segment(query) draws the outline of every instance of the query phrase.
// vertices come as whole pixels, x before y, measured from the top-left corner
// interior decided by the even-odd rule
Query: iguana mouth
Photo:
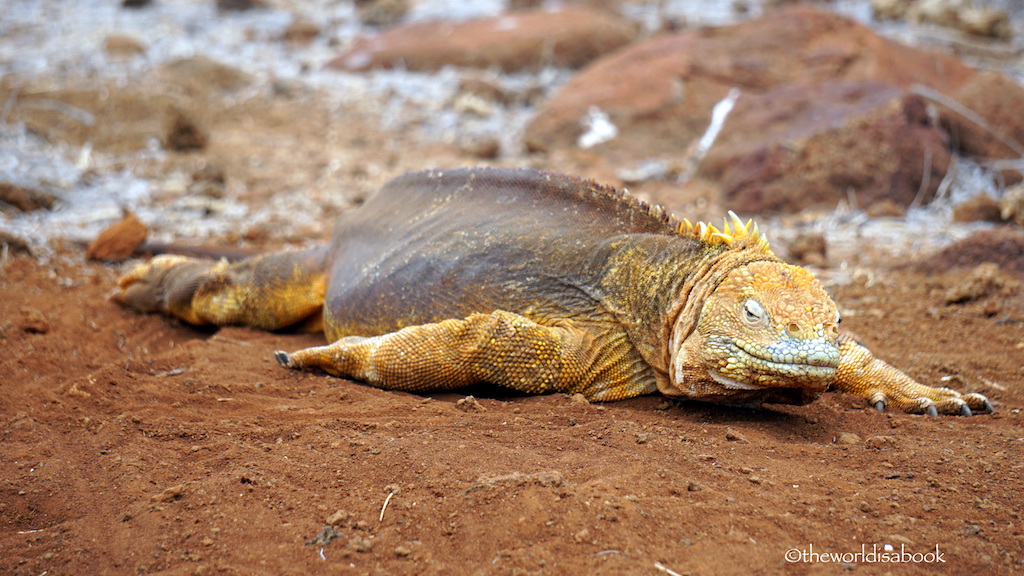
[[[839,364],[839,350],[835,345],[823,339],[804,340],[785,338],[768,346],[763,346],[740,340],[719,339],[716,346],[720,351],[717,370],[711,370],[711,376],[722,384],[734,389],[756,389],[768,387],[824,387],[832,379]]]

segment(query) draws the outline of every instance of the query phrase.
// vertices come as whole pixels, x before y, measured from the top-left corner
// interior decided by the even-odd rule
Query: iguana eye
[[[748,299],[744,305],[744,319],[748,324],[753,325],[761,324],[766,317],[766,313],[760,303],[753,299]]]

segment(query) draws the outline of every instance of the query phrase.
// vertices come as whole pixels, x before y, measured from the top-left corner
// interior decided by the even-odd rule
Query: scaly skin
[[[288,368],[321,370],[383,388],[416,391],[451,389],[484,382],[528,393],[579,392],[591,400],[608,401],[657,392],[673,397],[755,406],[765,402],[807,403],[830,387],[860,396],[880,410],[890,407],[913,413],[969,414],[993,409],[984,396],[925,386],[878,359],[856,341],[839,333],[837,307],[808,271],[779,261],[755,226],[733,217],[721,228],[680,221],[621,192],[562,175],[525,170],[474,169],[415,173],[395,179],[361,208],[339,218],[330,247],[260,256],[232,264],[180,257],[159,257],[122,277],[114,300],[139,311],[169,314],[192,324],[240,324],[266,329],[293,327],[324,330],[330,344],[290,353],[276,352],[277,361]]]

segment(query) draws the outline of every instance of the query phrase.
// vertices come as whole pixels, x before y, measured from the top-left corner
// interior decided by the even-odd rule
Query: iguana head
[[[695,328],[679,341],[672,352],[670,377],[672,384],[682,395],[698,399],[742,404],[772,401],[799,403],[810,401],[826,389],[834,376],[840,357],[837,345],[839,317],[836,306],[811,273],[800,267],[772,260],[751,262],[731,270],[703,303]]]

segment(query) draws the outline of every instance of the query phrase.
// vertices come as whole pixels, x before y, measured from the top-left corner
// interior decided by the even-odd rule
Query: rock
[[[583,407],[587,407],[591,406],[590,402],[583,394],[579,393],[575,393],[570,397],[570,401],[572,405]]]
[[[964,9],[966,4],[965,0],[918,0],[909,6],[905,17],[910,21],[919,24],[924,23],[947,27],[957,27],[960,11]]]
[[[16,253],[31,254],[31,250],[27,241],[22,238],[0,231],[0,258],[2,258],[5,253]]]
[[[192,173],[192,182],[188,187],[188,194],[194,196],[203,196],[208,198],[219,199],[223,198],[226,190],[226,177],[222,168],[216,164],[210,163],[205,163]]]
[[[371,551],[373,547],[373,541],[369,539],[358,535],[354,535],[349,540],[347,546],[349,550],[359,553],[363,553]]]
[[[169,503],[181,499],[185,493],[185,485],[180,484],[167,488],[159,494],[152,496],[151,501],[156,502]]]
[[[326,520],[326,524],[332,526],[337,526],[341,525],[345,523],[351,518],[351,514],[345,510],[339,510],[329,516]]]
[[[798,6],[735,25],[656,36],[605,56],[581,71],[540,107],[524,136],[524,145],[533,152],[575,148],[589,109],[603,110],[618,129],[618,136],[596,149],[623,162],[672,157],[692,146],[708,130],[712,109],[735,87],[741,93],[697,173],[712,182],[719,179],[726,198],[749,200],[752,206],[729,204],[737,211],[795,210],[845,199],[852,188],[860,208],[887,198],[904,208],[915,198],[923,180],[927,185],[921,200],[926,201],[945,175],[950,141],[964,153],[992,158],[1018,158],[1024,154],[1024,116],[1012,112],[1024,106],[1024,88],[1001,74],[976,72],[949,55],[926,52],[883,38],[865,26],[835,14]],[[1003,137],[992,137],[993,126]],[[781,192],[781,199],[766,198]]]
[[[376,26],[391,26],[401,21],[405,16],[410,8],[408,0],[356,0],[355,4],[360,21],[365,25]]]
[[[330,68],[355,71],[398,66],[417,71],[434,71],[448,65],[475,68],[498,68],[507,72],[538,68],[547,65],[578,68],[600,55],[629,43],[635,35],[633,25],[605,13],[581,8],[569,8],[555,11],[540,10],[510,13],[495,17],[454,23],[444,22],[421,22],[395,27],[368,38],[361,39],[349,50],[327,64]]]
[[[299,18],[297,18],[288,26],[282,34],[281,39],[287,42],[295,44],[307,44],[313,41],[321,32],[320,27],[313,22]]]
[[[470,137],[461,142],[459,146],[460,152],[465,155],[475,158],[486,160],[492,160],[500,157],[501,147],[500,141],[494,137],[483,136],[481,137]]]
[[[236,91],[249,85],[254,81],[252,76],[237,69],[202,55],[175,60],[162,67],[162,72],[170,81],[188,88],[201,89],[213,89],[229,92]]]
[[[903,19],[907,14],[910,4],[909,0],[872,0],[871,4],[873,17],[879,20],[896,20]]]
[[[543,0],[508,0],[508,9],[512,11],[517,11],[532,10],[541,8],[543,4]]]
[[[487,409],[476,400],[474,396],[470,395],[457,401],[455,406],[458,410],[469,413],[472,412],[483,412]]]
[[[470,94],[489,102],[496,104],[505,106],[513,103],[516,98],[514,94],[502,87],[498,79],[487,76],[470,74],[460,79],[457,94]]]
[[[978,231],[970,236],[947,247],[936,254],[920,262],[917,267],[924,273],[940,273],[947,272],[952,268],[961,268],[974,267],[983,262],[995,263],[1005,274],[1024,274],[1024,232],[1010,227],[999,227],[994,229]]]
[[[168,150],[179,152],[187,152],[201,150],[207,146],[209,138],[207,131],[183,111],[177,110],[171,115],[163,142],[163,147]]]
[[[946,291],[945,304],[959,304],[979,300],[989,296],[1008,293],[1017,290],[1020,286],[1020,282],[1013,280],[1001,273],[999,266],[995,263],[987,262],[977,266]]]
[[[52,208],[57,199],[54,195],[39,189],[10,182],[0,182],[0,207],[11,206],[23,212],[28,212],[43,209],[48,209]]]
[[[727,441],[737,442],[743,444],[750,443],[747,439],[743,434],[736,430],[730,427],[726,429],[725,437]]]
[[[478,479],[476,484],[467,489],[467,493],[480,488],[521,487],[534,485],[549,488],[557,488],[566,484],[564,477],[559,471],[540,471],[531,473],[514,472],[510,474],[495,476],[483,476]]]
[[[904,218],[906,215],[905,208],[893,201],[886,198],[872,203],[865,208],[867,215],[873,218]]]
[[[914,2],[903,0],[875,0],[872,4],[876,17],[891,19],[905,19],[918,24],[929,24],[958,30],[977,36],[999,39],[1010,39],[1013,34],[1009,17],[1006,11],[993,8],[974,8],[968,0],[918,0]]]
[[[146,44],[140,39],[127,34],[110,34],[104,40],[104,49],[108,55],[116,57],[129,57],[139,55],[145,53],[147,48]]]
[[[931,200],[951,161],[944,132],[928,122],[925,102],[891,84],[860,81],[834,81],[815,84],[787,84],[742,98],[698,170],[699,176],[720,182],[726,204],[748,213],[781,212],[794,213],[807,208],[831,209],[854,194],[857,207],[887,200],[908,207],[918,195],[924,170],[930,171],[922,201]]]
[[[103,230],[87,248],[86,257],[91,260],[108,261],[112,262],[124,260],[131,257],[135,251],[146,239],[148,232],[147,228],[133,213],[126,213],[123,219]]]
[[[998,222],[1002,220],[999,202],[986,194],[982,193],[974,196],[953,208],[953,221],[958,222]]]
[[[325,525],[319,533],[311,539],[305,542],[305,546],[325,546],[335,539],[343,536],[343,534],[331,525]]]
[[[988,158],[1019,158],[1024,155],[1024,125],[1020,111],[1024,103],[1024,88],[1010,78],[996,72],[978,72],[969,76],[962,84],[947,89],[948,98],[938,99],[933,102],[940,113],[942,124],[956,136],[955,142],[958,149],[970,155]],[[1020,172],[1003,172],[1014,175],[1010,183],[1015,183],[1020,180]],[[941,92],[943,88],[935,88]]]
[[[259,8],[265,8],[267,4],[262,0],[216,0],[216,5],[219,11],[244,11]]]
[[[983,37],[1007,40],[1013,38],[1013,31],[1008,14],[1002,10],[987,8],[967,8],[959,13],[959,28],[969,34]]]
[[[865,447],[870,449],[881,450],[888,450],[895,449],[897,445],[895,437],[891,436],[878,435],[870,437],[865,440]]]
[[[855,433],[843,432],[838,435],[836,439],[836,444],[847,445],[853,445],[857,444],[861,442],[861,438]]]
[[[804,233],[797,236],[788,246],[789,261],[801,265],[824,266],[827,261],[827,245],[825,235],[818,233]]]
[[[45,315],[39,309],[32,307],[24,307],[20,309],[21,315],[21,319],[19,326],[22,332],[32,334],[38,334],[42,335],[50,332],[51,327]]]
[[[1018,186],[1005,190],[999,201],[1000,213],[1001,220],[1011,221],[1019,226],[1024,226],[1024,186]]]
[[[923,52],[882,38],[864,26],[834,14],[802,7],[770,13],[761,18],[734,25],[653,37],[606,56],[573,78],[541,108],[526,134],[527,139],[550,140],[550,148],[574,143],[580,132],[578,121],[592,105],[610,112],[615,122],[632,137],[619,139],[623,148],[639,146],[638,157],[653,157],[649,150],[682,150],[706,131],[712,107],[724,98],[732,86],[742,91],[737,108],[743,105],[746,98],[785,84],[811,84],[834,80],[866,80],[903,86],[913,83],[936,84],[942,77],[959,84],[972,72],[952,57]]]

